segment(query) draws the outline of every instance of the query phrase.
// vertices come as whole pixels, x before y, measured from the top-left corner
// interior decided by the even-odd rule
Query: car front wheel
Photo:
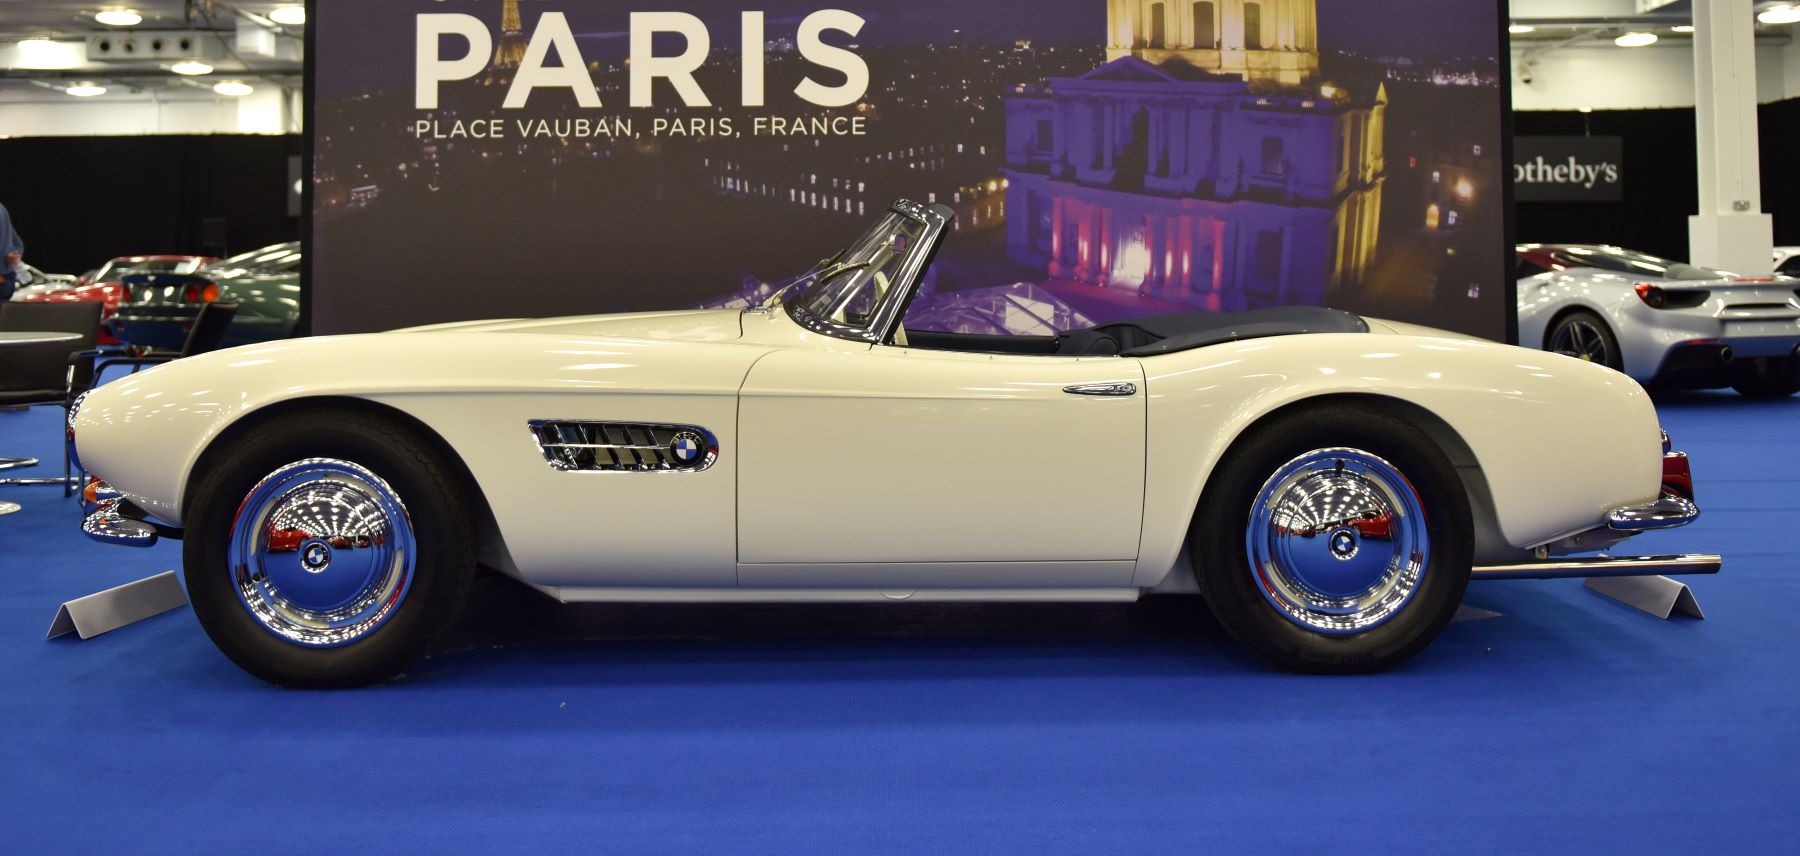
[[[1566,314],[1555,323],[1548,335],[1547,350],[1586,361],[1592,362],[1617,370],[1622,370],[1623,358],[1617,339],[1604,321],[1592,312],[1578,310]]]
[[[1259,427],[1222,461],[1202,501],[1190,538],[1199,586],[1216,618],[1236,640],[1282,668],[1301,672],[1348,673],[1379,671],[1402,662],[1429,644],[1454,616],[1470,576],[1473,553],[1471,511],[1453,464],[1421,430],[1380,408],[1361,404],[1337,404],[1305,410]]]
[[[358,411],[294,413],[260,426],[241,438],[195,484],[184,546],[185,578],[196,615],[217,646],[242,669],[277,685],[296,687],[342,687],[375,684],[399,675],[458,614],[473,576],[475,547],[464,493],[432,446],[396,420]]]

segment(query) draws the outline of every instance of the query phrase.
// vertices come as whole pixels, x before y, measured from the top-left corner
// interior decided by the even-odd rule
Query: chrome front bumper
[[[181,539],[185,533],[182,529],[155,522],[141,509],[122,497],[103,500],[85,516],[81,525],[82,533],[99,542],[119,546],[150,547],[163,538]]]
[[[102,503],[86,516],[81,525],[82,532],[90,538],[103,543],[120,546],[149,547],[158,542],[159,534],[154,524],[125,516],[123,499],[112,499]]]

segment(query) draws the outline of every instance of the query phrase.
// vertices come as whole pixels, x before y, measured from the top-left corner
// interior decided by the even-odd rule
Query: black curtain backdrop
[[[1688,259],[1688,217],[1698,212],[1696,120],[1693,109],[1578,112],[1517,112],[1514,117],[1514,132],[1519,135],[1611,135],[1624,137],[1625,197],[1621,203],[1517,203],[1517,237],[1522,242],[1575,242],[1615,244],[1678,260]],[[1800,131],[1800,103],[1800,99],[1764,105],[1759,110],[1764,210],[1774,215],[1776,244],[1800,244],[1800,166],[1786,155]]]
[[[64,137],[0,139],[0,197],[27,245],[26,260],[47,272],[81,274],[116,256],[144,254],[219,254],[239,252],[301,237],[300,218],[288,216],[288,157],[303,154],[299,135],[197,135],[193,136]]]

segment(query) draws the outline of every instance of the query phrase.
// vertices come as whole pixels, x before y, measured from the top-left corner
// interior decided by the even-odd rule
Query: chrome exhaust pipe
[[[1728,365],[1734,361],[1734,350],[1728,345],[1721,345],[1719,353],[1721,364]]]
[[[1639,557],[1605,557],[1555,558],[1494,565],[1477,565],[1472,570],[1472,580],[1550,579],[1672,575],[1702,575],[1719,573],[1723,558],[1715,553]]]

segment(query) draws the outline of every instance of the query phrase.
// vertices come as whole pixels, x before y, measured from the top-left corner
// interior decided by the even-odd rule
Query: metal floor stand
[[[87,639],[186,605],[188,600],[174,570],[63,603],[60,607],[47,634],[47,639],[74,633],[81,639]]]
[[[1664,576],[1588,578],[1584,588],[1665,620],[1677,613],[1704,620],[1704,614],[1690,587],[1684,583]]]

